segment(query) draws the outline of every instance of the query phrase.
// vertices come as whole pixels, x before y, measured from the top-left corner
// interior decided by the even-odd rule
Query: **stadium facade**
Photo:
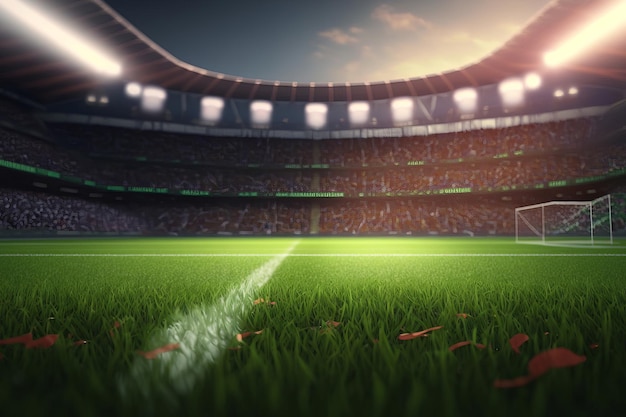
[[[541,11],[519,33],[491,55],[466,67],[440,74],[400,80],[356,83],[303,83],[245,79],[193,67],[171,56],[100,0],[52,0],[45,4],[82,27],[82,32],[106,46],[123,66],[119,76],[108,77],[88,71],[69,59],[52,54],[4,17],[0,38],[0,161],[1,183],[0,229],[5,233],[214,234],[291,234],[514,235],[514,207],[552,200],[591,200],[603,194],[624,192],[626,147],[623,143],[626,83],[626,37],[615,36],[570,65],[554,69],[546,68],[541,56],[584,17],[612,2],[554,1]],[[624,230],[624,199],[615,197],[615,231]]]

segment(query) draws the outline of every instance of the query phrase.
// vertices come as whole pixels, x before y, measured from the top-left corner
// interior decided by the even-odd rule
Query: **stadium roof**
[[[439,74],[399,80],[356,83],[301,83],[247,79],[213,72],[182,62],[149,39],[101,0],[38,0],[30,3],[40,4],[73,22],[83,34],[103,45],[123,64],[122,80],[161,86],[172,90],[239,99],[308,102],[338,102],[360,100],[380,100],[404,96],[419,96],[449,92],[460,88],[494,84],[508,77],[543,68],[542,55],[593,15],[597,9],[618,0],[555,0],[542,10],[516,35],[490,56],[463,68]],[[40,46],[27,36],[21,35],[2,24],[0,28],[0,88],[18,93],[42,104],[81,99],[107,81]],[[594,84],[624,90],[626,83],[626,36],[617,36],[597,47],[574,65],[559,70],[558,75],[582,83]]]

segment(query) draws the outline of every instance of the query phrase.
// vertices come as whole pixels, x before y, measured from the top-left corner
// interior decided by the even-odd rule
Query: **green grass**
[[[0,256],[0,339],[32,332],[35,338],[51,333],[61,335],[50,349],[26,349],[20,345],[0,346],[0,415],[59,416],[164,415],[383,416],[579,416],[622,415],[626,402],[623,390],[626,381],[626,242],[620,240],[610,248],[515,245],[511,239],[331,238],[303,238],[254,297],[269,299],[277,304],[248,305],[239,326],[241,332],[264,329],[264,333],[245,339],[240,350],[222,350],[217,360],[189,368],[194,377],[192,388],[180,394],[166,372],[151,371],[127,387],[134,369],[182,352],[167,352],[151,362],[136,352],[155,348],[153,336],[191,312],[217,304],[274,255],[284,253],[295,240],[283,238],[150,239],[128,238],[0,241],[0,254],[51,254],[55,256]],[[550,371],[525,387],[511,389],[493,388],[494,380],[525,375],[530,357],[554,347],[564,347],[588,358],[582,365]],[[444,325],[426,338],[398,341],[398,334]],[[507,340],[518,332],[530,336],[519,355],[511,350]],[[448,346],[465,339],[491,346],[483,351],[468,345],[450,353]],[[325,324],[329,320],[341,322],[337,328]],[[85,345],[73,346],[77,339],[89,340]],[[470,314],[466,319],[457,317],[457,312]],[[234,336],[228,346],[238,346]],[[591,256],[542,256],[562,254]]]

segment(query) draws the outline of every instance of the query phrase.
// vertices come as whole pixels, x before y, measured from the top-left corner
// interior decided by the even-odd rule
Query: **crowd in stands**
[[[433,162],[463,158],[487,158],[521,151],[526,153],[555,151],[583,146],[593,136],[595,119],[583,118],[571,120],[519,126],[499,129],[492,129],[402,138],[375,138],[313,141],[305,140],[262,138],[208,138],[199,136],[98,126],[90,126],[66,124],[54,126],[55,135],[59,140],[77,148],[84,153],[115,158],[145,158],[151,160],[170,161],[175,160],[189,164],[246,165],[250,164],[275,165],[322,163],[337,167],[350,167],[391,165],[419,161]],[[313,157],[319,149],[319,158]]]
[[[271,165],[308,164],[313,163],[310,140],[287,140],[268,138],[211,138],[195,135],[184,135],[164,132],[135,130],[101,126],[87,126],[74,124],[54,125],[54,135],[67,145],[74,147],[84,153],[115,158],[131,159],[142,158],[158,161],[169,161],[176,160],[184,164],[246,165],[251,164]]]
[[[387,200],[374,200],[352,201],[337,203],[326,203],[321,206],[319,228],[321,234],[354,234],[377,233],[448,235],[490,235],[514,233],[514,207],[495,200],[473,199],[435,200],[389,199]]]
[[[107,202],[95,199],[87,199],[76,196],[56,195],[42,192],[0,188],[0,232],[30,231],[35,232],[129,233],[166,235],[259,234],[308,234],[310,225],[310,209],[308,204],[295,201],[246,201],[228,202],[211,200],[201,204],[184,202],[175,203]]]
[[[493,198],[470,196],[457,196],[449,198],[406,198],[353,200],[341,199],[324,200],[313,204],[311,200],[233,199],[229,201],[214,199],[187,201],[143,201],[121,202],[14,189],[0,188],[0,236],[17,232],[61,233],[66,232],[159,235],[261,235],[287,234],[308,235],[312,230],[324,235],[361,235],[374,234],[486,236],[515,234],[514,208],[520,204]],[[620,194],[612,193],[612,202],[614,235],[626,234],[626,193]],[[319,211],[312,209],[319,203]],[[566,214],[572,211],[562,210]]]
[[[381,138],[338,140],[326,140],[321,147],[321,162],[336,166],[346,167],[368,165],[403,165],[413,161],[436,162],[448,160],[492,158],[504,154],[511,155],[519,151],[526,153],[541,153],[575,149],[585,145],[593,137],[595,119],[576,119],[573,120],[526,125],[497,129],[488,129],[403,138]]]
[[[331,140],[315,141],[237,138],[224,139],[103,127],[68,125],[56,125],[56,140],[44,140],[39,136],[22,133],[8,125],[0,126],[0,159],[46,169],[101,184],[206,191],[221,193],[342,192],[347,196],[411,193],[452,188],[471,188],[475,191],[603,175],[626,166],[626,144],[593,142],[594,120],[580,119],[562,122],[407,138]],[[135,203],[115,204],[97,200],[27,191],[4,189],[0,191],[0,230],[35,230],[177,234],[309,234],[313,222],[321,234],[356,234],[379,233],[414,234],[514,234],[514,208],[499,200],[454,196],[447,199],[414,199],[408,198],[320,201],[319,222],[313,214],[311,201],[283,200],[257,200],[160,203],[156,205]],[[285,168],[286,164],[314,164],[329,164],[331,168],[317,169]]]
[[[145,207],[142,211],[144,216],[150,219],[149,233],[187,235],[197,235],[226,234],[230,235],[243,234],[267,235],[276,234],[309,234],[310,209],[306,203],[290,201],[286,202],[271,201],[223,202],[214,201],[201,204],[169,204],[161,206]]]
[[[37,231],[74,232],[113,232],[117,233],[140,232],[148,226],[145,220],[130,208],[123,205],[113,206],[83,199],[79,197],[54,195],[42,192],[21,191],[17,190],[0,188],[0,231]]]
[[[568,179],[601,175],[624,167],[626,159],[626,144],[600,145],[583,150],[573,145],[584,141],[585,126],[589,131],[589,122],[584,119],[580,121],[550,123],[556,131],[542,125],[455,134],[440,143],[433,137],[421,138],[365,140],[357,146],[354,140],[324,141],[336,148],[347,147],[335,153],[342,161],[332,163],[331,168],[322,170],[250,168],[143,162],[90,157],[79,148],[52,143],[0,127],[0,159],[43,168],[105,185],[114,185],[165,188],[172,190],[196,190],[225,193],[256,192],[264,193],[283,192],[343,192],[348,195],[396,192],[406,193],[447,188],[470,187],[475,190],[517,185],[530,185]],[[506,150],[511,153],[532,143],[546,152],[540,155],[534,154],[472,160],[457,162],[428,163],[414,166],[402,166],[388,165],[384,168],[369,167],[341,168],[334,163],[374,161],[382,154],[416,157],[416,149],[402,148],[394,151],[398,141],[422,141],[420,157],[430,159],[434,156],[445,159],[460,155],[461,144],[476,157]],[[301,148],[298,141],[283,140],[284,149],[266,142],[262,148],[265,155],[287,155]],[[235,154],[220,154],[224,161],[241,154],[243,138],[232,139]],[[182,143],[201,139],[179,136]],[[530,141],[531,131],[536,133],[537,143]],[[230,140],[215,139],[226,147]],[[132,137],[121,142],[133,146]],[[194,147],[190,145],[186,150],[190,156]],[[366,159],[355,159],[350,155],[361,155]],[[139,143],[146,132],[139,132]],[[507,142],[511,148],[502,147]],[[117,129],[128,134],[129,130]],[[203,142],[212,143],[206,137]],[[358,153],[350,147],[358,147]],[[379,162],[391,162],[382,158]],[[365,145],[371,147],[366,153]],[[249,152],[254,154],[254,145]]]

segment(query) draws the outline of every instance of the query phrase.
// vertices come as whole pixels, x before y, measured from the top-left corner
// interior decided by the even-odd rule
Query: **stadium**
[[[440,73],[386,81],[338,82],[271,81],[215,72],[179,60],[102,0],[1,1],[0,6],[0,300],[0,406],[6,415],[51,416],[281,415],[602,416],[625,415],[626,351],[626,28],[618,17],[626,13],[622,0],[552,0],[514,35],[480,61]]]

